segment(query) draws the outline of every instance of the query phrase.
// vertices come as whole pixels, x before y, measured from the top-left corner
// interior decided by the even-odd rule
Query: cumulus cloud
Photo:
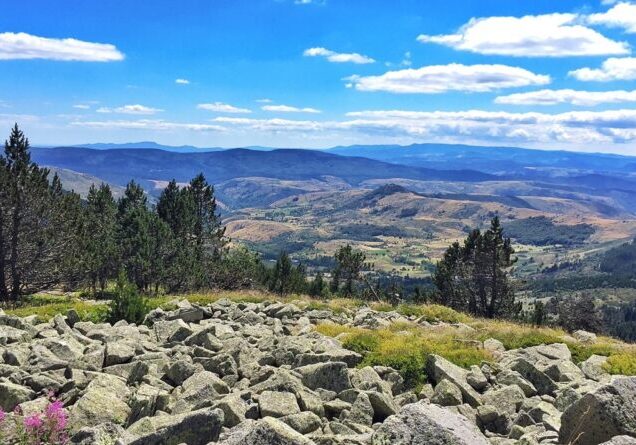
[[[175,81],[176,84],[186,85],[190,84],[190,81],[187,79],[181,78],[177,78]]]
[[[101,113],[115,113],[137,115],[150,115],[158,113],[164,111],[164,110],[157,108],[150,107],[138,104],[134,104],[132,105],[126,105],[114,108],[106,107],[101,107],[96,110],[96,112]]]
[[[418,69],[406,69],[395,71],[390,71],[380,76],[353,76],[346,79],[350,81],[350,85],[361,91],[385,91],[395,93],[425,93],[432,94],[450,91],[487,92],[503,88],[520,87],[534,85],[544,85],[550,83],[550,76],[536,74],[522,68],[496,64],[490,65],[472,65],[451,64],[447,65],[434,65],[422,67]]]
[[[434,43],[448,46],[455,49],[490,55],[501,55],[525,57],[551,57],[605,55],[620,55],[629,53],[628,43],[611,40],[593,29],[580,24],[581,18],[578,14],[564,14],[556,13],[534,16],[473,18],[455,34],[435,35],[419,35],[417,40],[424,43]]]
[[[123,60],[125,56],[114,45],[110,44],[88,42],[70,38],[63,39],[40,37],[21,32],[19,33],[6,32],[0,34],[0,60],[37,59],[44,59],[62,61],[107,62]]]
[[[74,107],[73,108],[85,110],[90,109],[90,105],[84,104],[76,104],[72,106]]]
[[[526,113],[516,113],[475,110],[449,112],[439,111],[376,110],[351,112],[346,114],[346,119],[325,121],[311,120],[263,119],[220,117],[214,119],[213,123],[236,129],[279,134],[283,133],[333,135],[349,137],[356,134],[388,138],[407,138],[414,140],[477,141],[489,143],[531,143],[573,145],[636,141],[636,110],[585,111],[551,114],[534,112]]]
[[[251,109],[237,107],[232,105],[220,102],[216,102],[212,103],[206,103],[198,104],[197,107],[199,109],[220,113],[242,114],[251,113]]]
[[[636,4],[634,4],[623,2],[619,2],[606,12],[593,14],[587,16],[587,22],[591,24],[598,24],[616,28],[622,28],[628,33],[636,33]]]
[[[295,113],[321,113],[321,111],[317,109],[308,107],[303,108],[285,105],[266,105],[261,107],[262,110],[272,112]]]
[[[79,121],[71,122],[71,126],[85,127],[97,129],[118,129],[141,130],[163,131],[180,130],[205,131],[225,131],[224,127],[217,125],[194,123],[182,123],[172,122],[161,120],[142,119],[138,120],[120,120],[98,121]]]
[[[604,61],[600,68],[591,68],[587,67],[575,70],[569,72],[568,75],[582,81],[590,81],[605,82],[617,80],[636,80],[636,58],[630,57],[628,58],[610,58]]]
[[[495,99],[495,103],[501,104],[520,105],[545,105],[568,104],[579,106],[595,106],[600,104],[609,103],[636,102],[636,90],[628,91],[623,90],[596,92],[588,91],[581,91],[570,89],[565,89],[555,90],[545,89],[543,90],[512,94],[504,96],[500,96]]]
[[[328,61],[336,63],[345,63],[366,64],[375,63],[374,59],[367,56],[356,53],[340,53],[321,47],[313,47],[315,48],[310,48],[304,51],[303,55],[310,57],[325,57]]]

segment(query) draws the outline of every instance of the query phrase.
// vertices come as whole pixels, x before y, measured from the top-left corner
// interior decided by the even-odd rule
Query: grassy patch
[[[69,300],[64,302],[41,304],[37,306],[25,306],[5,311],[11,315],[15,315],[21,317],[36,315],[38,322],[45,322],[51,319],[58,314],[65,314],[68,310],[73,309],[77,311],[82,321],[91,321],[97,323],[106,321],[108,313],[108,305],[101,303],[89,303],[78,300]]]
[[[631,376],[636,375],[636,353],[626,353],[618,353],[610,356],[606,362],[603,367],[608,373],[613,374],[627,375]]]
[[[364,358],[361,366],[376,365],[389,366],[399,371],[409,386],[414,387],[425,382],[427,378],[425,368],[426,359],[429,354],[439,354],[459,366],[466,367],[491,359],[487,352],[468,343],[459,341],[451,330],[427,330],[409,323],[397,323],[386,329],[372,330],[343,326],[331,323],[325,323],[317,326],[317,331],[325,335],[341,338],[344,347],[363,354]]]

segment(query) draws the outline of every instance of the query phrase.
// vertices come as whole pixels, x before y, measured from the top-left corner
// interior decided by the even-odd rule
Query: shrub
[[[110,304],[109,317],[110,322],[115,322],[121,320],[125,320],[130,323],[142,323],[145,316],[150,309],[147,299],[140,295],[135,285],[128,281],[123,270],[118,276],[115,294]]]
[[[606,362],[603,367],[605,370],[611,374],[615,374],[626,375],[631,376],[636,375],[636,354],[632,353],[619,353],[610,356]]]
[[[377,335],[371,332],[358,332],[360,333],[352,334],[348,335],[346,339],[343,342],[343,347],[359,353],[364,354],[371,352],[377,349],[380,344],[380,340]]]

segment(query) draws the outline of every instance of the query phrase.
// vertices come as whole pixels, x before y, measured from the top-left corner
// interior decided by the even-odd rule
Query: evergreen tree
[[[342,280],[344,284],[340,290],[343,296],[348,297],[355,295],[356,291],[355,286],[356,282],[361,279],[361,273],[365,265],[366,256],[362,252],[354,251],[351,245],[347,245],[339,248],[335,255],[336,263],[336,267],[334,271],[334,281],[338,283]],[[337,282],[335,279],[337,276]]]
[[[156,206],[158,217],[167,224],[171,231],[173,242],[167,253],[165,269],[163,275],[163,283],[169,293],[190,288],[197,278],[198,265],[196,255],[194,232],[195,214],[195,208],[193,196],[186,188],[179,188],[175,180],[172,180],[163,191]]]
[[[309,287],[309,295],[316,298],[323,297],[325,294],[327,289],[322,272],[318,272],[315,277],[311,283]]]
[[[213,283],[209,282],[210,269],[214,268],[214,263],[221,258],[227,241],[224,237],[225,229],[217,212],[217,206],[213,187],[207,183],[203,174],[198,174],[190,183],[187,190],[194,208],[192,238],[194,244],[193,251],[194,263],[192,267],[196,287],[209,286]]]
[[[568,331],[583,330],[594,332],[601,332],[603,328],[603,320],[601,312],[597,308],[593,296],[586,293],[581,295],[567,298],[559,304],[558,308],[559,320],[559,324]]]
[[[116,222],[117,206],[109,186],[102,183],[98,188],[93,185],[89,188],[85,212],[84,255],[84,266],[90,285],[94,292],[98,287],[103,293],[108,280],[114,277],[118,266],[118,256],[116,240],[117,226]]]
[[[129,278],[140,290],[149,291],[154,284],[156,291],[158,283],[163,279],[165,262],[172,241],[169,226],[147,207],[147,199],[141,187],[132,180],[127,186],[123,197],[118,202],[118,229],[117,238],[120,260]]]
[[[291,288],[293,267],[291,260],[286,252],[281,252],[278,258],[272,273],[269,284],[269,290],[277,293],[282,296],[288,294]]]
[[[536,326],[541,326],[545,324],[546,314],[545,305],[539,300],[535,302],[532,317],[532,324]]]
[[[514,294],[508,275],[508,270],[516,261],[512,256],[513,252],[510,239],[503,236],[503,229],[497,216],[491,222],[490,228],[484,233],[474,229],[465,240],[463,246],[456,242],[449,247],[437,265],[433,280],[438,290],[436,297],[437,302],[463,311],[490,318],[515,316],[521,308],[515,301]]]
[[[49,170],[38,167],[31,159],[28,140],[16,124],[12,129],[9,139],[5,142],[4,155],[0,157],[0,300],[16,302],[22,292],[39,290],[59,283],[63,280],[65,271],[64,264],[65,249],[71,246],[72,242],[69,236],[69,230],[58,225],[64,212],[70,209],[70,200],[65,200],[59,179],[55,176],[50,183],[48,178]]]

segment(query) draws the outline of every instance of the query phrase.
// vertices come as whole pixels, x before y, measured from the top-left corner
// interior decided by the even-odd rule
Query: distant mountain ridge
[[[247,177],[259,177],[294,180],[320,179],[326,176],[341,178],[351,184],[357,184],[368,179],[400,178],[470,182],[493,180],[498,178],[492,175],[472,170],[440,170],[400,165],[359,157],[348,157],[322,151],[295,149],[279,149],[268,151],[242,149],[189,153],[179,153],[155,149],[94,149],[74,147],[36,148],[32,150],[33,159],[41,165],[51,166],[88,174],[122,186],[132,179],[141,182],[145,187],[155,185],[157,181],[166,181],[174,178],[179,182],[186,182],[201,171],[211,183],[218,183],[232,179]]]

